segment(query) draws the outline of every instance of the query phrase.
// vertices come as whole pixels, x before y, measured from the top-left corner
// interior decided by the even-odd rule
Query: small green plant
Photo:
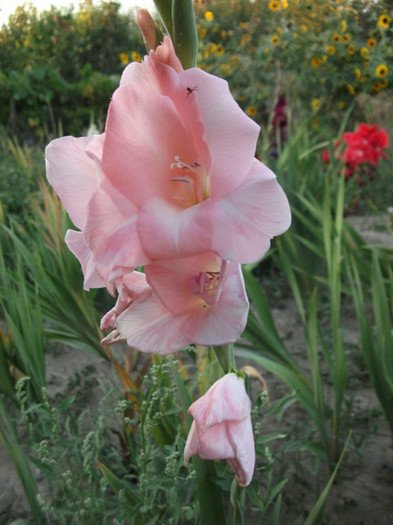
[[[185,468],[183,456],[186,428],[173,377],[183,385],[180,396],[197,386],[190,380],[192,369],[171,358],[156,358],[143,380],[140,391],[134,393],[142,409],[138,413],[126,398],[121,398],[119,389],[113,381],[99,380],[100,401],[97,409],[81,408],[74,394],[54,400],[49,398],[47,390],[43,388],[40,403],[32,403],[27,388],[28,379],[20,380],[17,387],[17,396],[30,452],[30,458],[21,453],[20,438],[13,426],[13,419],[6,409],[2,398],[0,405],[0,422],[6,445],[15,463],[31,505],[32,515],[36,523],[66,524],[77,518],[78,523],[87,525],[93,521],[106,525],[114,522],[136,524],[177,524],[196,523],[200,512],[195,495],[197,488],[195,467]],[[255,440],[258,457],[257,477],[246,491],[239,492],[228,467],[221,462],[212,471],[212,484],[224,492],[225,498],[232,502],[231,512],[236,520],[246,512],[278,524],[281,496],[287,480],[276,477],[275,456],[269,445],[276,440],[288,440],[286,432],[265,433],[265,423],[273,416],[281,413],[293,398],[292,394],[270,404],[266,391],[257,396],[252,415],[256,426]],[[38,488],[31,471],[31,464],[40,471],[45,481]],[[202,360],[208,374],[214,376],[218,363]]]

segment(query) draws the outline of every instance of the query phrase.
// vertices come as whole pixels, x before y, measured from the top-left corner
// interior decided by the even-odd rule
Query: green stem
[[[226,518],[222,492],[219,486],[214,483],[213,479],[217,477],[216,467],[213,461],[207,461],[202,459],[196,455],[192,457],[192,463],[196,472],[196,478],[197,494],[200,510],[199,525],[226,525]],[[178,391],[180,400],[185,417],[185,422],[189,431],[192,423],[192,418],[188,413],[188,409],[192,402],[191,397],[176,367],[171,358],[170,364]]]
[[[228,345],[217,346],[213,347],[216,357],[222,368],[225,374],[226,374],[232,371],[236,371],[236,364],[234,354],[233,344],[226,344]]]
[[[221,490],[212,481],[213,478],[217,476],[217,474],[214,462],[210,460],[204,460],[195,455],[192,460],[196,473],[197,492],[200,510],[200,525],[226,525],[225,509]]]

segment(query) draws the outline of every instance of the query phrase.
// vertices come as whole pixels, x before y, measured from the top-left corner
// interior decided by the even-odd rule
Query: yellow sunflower
[[[268,5],[269,10],[274,11],[278,11],[280,8],[281,7],[279,2],[277,1],[270,1]]]
[[[345,32],[347,28],[347,22],[344,20],[342,20],[341,23],[341,32]]]
[[[312,67],[317,68],[321,66],[322,64],[322,60],[318,57],[314,57],[311,59],[311,63]]]
[[[280,39],[277,35],[273,35],[271,38],[271,43],[274,45],[278,45],[280,41]]]
[[[331,38],[334,43],[338,43],[341,42],[342,38],[340,34],[334,33],[336,34],[333,34]]]
[[[378,27],[383,28],[385,29],[389,27],[391,20],[391,19],[388,15],[384,14],[381,14],[379,18],[377,24]]]
[[[210,11],[206,11],[204,15],[205,19],[209,21],[210,21],[214,19],[214,16],[212,12]]]
[[[349,45],[347,48],[347,51],[349,55],[353,55],[355,52],[355,47],[353,45]]]
[[[348,43],[351,39],[351,35],[349,33],[345,33],[342,38],[344,39],[342,40],[346,43]]]
[[[367,60],[369,57],[369,49],[365,47],[362,47],[360,51],[360,53],[363,59]]]
[[[373,82],[372,87],[373,91],[375,92],[379,92],[381,88],[380,84],[381,84],[378,80],[377,82]]]
[[[138,52],[134,51],[131,53],[132,61],[136,62],[140,62],[142,61],[142,57],[141,56]]]
[[[355,95],[355,91],[352,85],[348,83],[346,86],[348,91],[351,96]]]
[[[201,27],[199,27],[198,30],[198,34],[199,38],[203,39],[205,37],[206,33],[206,29],[205,29]]]
[[[314,98],[311,103],[311,107],[313,111],[318,111],[322,106],[321,100],[317,98]]]
[[[122,64],[127,65],[129,61],[128,55],[125,53],[120,53],[119,56],[120,60]]]
[[[252,105],[246,108],[246,114],[251,117],[255,116],[257,113],[258,112],[256,107]]]
[[[367,45],[369,48],[373,48],[376,47],[377,43],[377,41],[373,38],[371,38],[367,40]]]
[[[375,70],[376,77],[383,78],[387,75],[388,71],[388,67],[384,64],[379,64]]]
[[[327,45],[326,52],[330,55],[334,55],[336,51],[334,46],[330,45],[328,47]]]
[[[215,52],[217,54],[215,55],[222,56],[224,53],[224,47],[222,45],[218,45]]]
[[[355,75],[358,80],[361,76],[361,72],[359,68],[355,68]]]

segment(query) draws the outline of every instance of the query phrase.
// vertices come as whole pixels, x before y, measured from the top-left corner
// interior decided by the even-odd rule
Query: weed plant
[[[31,503],[38,501],[40,507],[35,509],[40,523],[67,524],[71,523],[134,524],[175,524],[198,523],[198,508],[195,496],[195,471],[191,465],[189,469],[184,468],[183,453],[186,435],[183,415],[173,383],[173,367],[178,367],[180,374],[189,373],[173,358],[155,359],[144,379],[140,391],[135,393],[138,403],[131,404],[121,396],[116,381],[99,380],[99,387],[89,393],[100,399],[97,408],[82,408],[76,403],[79,396],[86,396],[81,385],[74,384],[74,392],[66,397],[51,400],[46,389],[42,390],[40,403],[32,403],[26,389],[28,378],[20,379],[16,389],[19,408],[24,427],[24,440],[29,446],[31,463],[41,473],[39,485],[26,476],[27,488],[32,492]],[[286,439],[286,433],[274,432],[267,434],[264,430],[265,422],[274,414],[280,414],[294,396],[290,395],[268,406],[266,393],[261,393],[255,402],[253,415],[256,425],[256,449],[259,458],[256,479],[236,503],[251,516],[280,516],[280,494],[287,480],[278,479],[274,471],[275,457],[269,446],[274,439]],[[215,481],[234,502],[238,498],[229,469],[222,463]],[[19,440],[15,431],[11,437],[16,448],[11,450],[15,462],[23,460],[28,470],[29,461],[25,455],[19,457]],[[0,424],[3,433],[10,434],[5,428],[4,415],[1,411]],[[5,407],[2,399],[0,407]]]

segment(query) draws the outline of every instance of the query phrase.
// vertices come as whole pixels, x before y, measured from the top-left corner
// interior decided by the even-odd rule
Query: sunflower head
[[[349,45],[347,48],[347,51],[349,55],[353,55],[355,52],[355,47],[353,45]]]
[[[375,71],[376,75],[379,78],[385,78],[388,72],[388,68],[385,64],[381,64],[379,65],[378,65]]]
[[[377,24],[378,27],[383,28],[385,29],[389,27],[391,20],[391,19],[388,15],[384,14],[381,14],[379,18]]]
[[[317,98],[314,98],[311,102],[311,106],[312,110],[316,112],[317,111],[321,109],[322,105],[321,100]]]
[[[274,11],[278,11],[280,8],[281,7],[280,2],[276,1],[270,1],[268,5],[269,10]]]
[[[256,107],[252,105],[246,108],[246,114],[251,117],[254,117],[257,113],[258,111]]]

